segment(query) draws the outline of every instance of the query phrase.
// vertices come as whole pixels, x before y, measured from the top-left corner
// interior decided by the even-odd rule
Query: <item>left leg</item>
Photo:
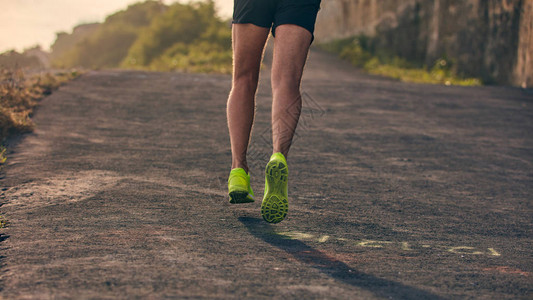
[[[230,137],[232,156],[232,169],[239,168],[243,168],[246,173],[248,172],[248,166],[246,158],[246,154],[249,142],[255,111],[255,95],[257,90],[260,67],[264,46],[268,37],[269,29],[252,24],[233,24],[232,33],[233,61],[233,71],[232,88],[227,103],[227,118]]]

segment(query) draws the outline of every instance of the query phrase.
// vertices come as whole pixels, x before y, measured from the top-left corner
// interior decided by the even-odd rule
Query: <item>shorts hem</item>
[[[267,28],[271,28],[272,26],[272,24],[269,25],[261,24],[259,22],[248,20],[232,20],[232,24],[252,24],[260,27]]]
[[[289,21],[281,23],[279,23],[275,24],[272,28],[271,33],[272,31],[272,35],[275,39],[275,30],[278,26],[283,25],[295,25],[305,29],[310,33],[311,33],[312,37],[310,43],[311,45],[314,40],[314,32],[308,28],[300,24],[294,23],[292,23]]]

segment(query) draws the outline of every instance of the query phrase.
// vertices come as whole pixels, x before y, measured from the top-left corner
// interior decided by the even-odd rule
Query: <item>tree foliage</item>
[[[62,67],[82,66],[89,68],[117,67],[127,53],[130,47],[136,40],[139,32],[142,28],[148,26],[157,15],[162,13],[164,6],[158,2],[152,1],[148,1],[131,5],[126,10],[120,11],[107,17],[104,23],[99,26],[95,31],[80,40],[61,56],[54,60],[54,65]]]
[[[155,1],[146,1],[129,6],[126,10],[111,15],[92,33],[78,41],[54,61],[56,66],[63,67],[83,66],[89,68],[110,68],[114,67],[137,68],[156,70],[181,70],[197,72],[216,72],[227,73],[231,72],[231,32],[229,24],[217,17],[213,0],[186,4],[176,3],[168,6]],[[65,38],[64,34],[58,37],[56,44],[60,44]]]

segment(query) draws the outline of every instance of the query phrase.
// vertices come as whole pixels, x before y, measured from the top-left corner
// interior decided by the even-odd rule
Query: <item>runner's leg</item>
[[[273,97],[272,114],[273,153],[281,152],[286,157],[287,157],[297,125],[301,111],[302,103],[300,92],[300,84],[303,71],[312,37],[311,33],[306,28],[291,24],[284,24],[276,27],[275,31],[274,48],[274,53],[271,77]]]
[[[233,63],[233,70],[232,87],[227,104],[227,115],[231,146],[232,156],[232,169],[237,168],[242,168],[248,173],[248,167],[246,157],[247,148],[249,143],[255,111],[255,95],[257,88],[259,75],[260,65],[265,44],[269,33],[269,28],[257,26],[252,24],[233,24],[232,31]]]

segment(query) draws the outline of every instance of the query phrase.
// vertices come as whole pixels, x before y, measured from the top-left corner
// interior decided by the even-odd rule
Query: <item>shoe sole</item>
[[[245,191],[233,191],[229,193],[230,200],[228,201],[232,204],[234,204],[249,203],[254,202],[254,200],[249,197],[249,193]]]
[[[283,162],[277,161],[270,161],[267,165],[265,170],[266,176],[266,183],[268,187],[268,194],[264,196],[261,207],[261,214],[264,220],[269,223],[278,223],[285,219],[288,212],[288,201],[287,196],[283,195],[283,191],[284,187],[287,183],[288,177],[288,168]]]

